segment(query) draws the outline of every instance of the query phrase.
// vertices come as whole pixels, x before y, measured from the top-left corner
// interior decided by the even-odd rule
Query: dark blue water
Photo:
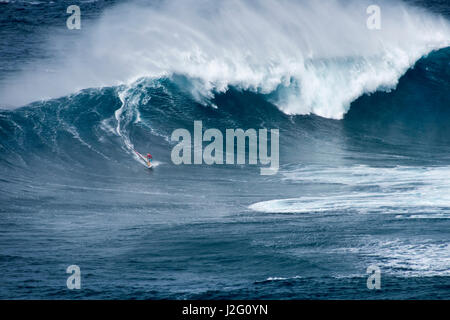
[[[58,98],[41,100],[13,108],[4,102],[0,117],[0,298],[5,299],[421,299],[450,299],[450,128],[450,47],[444,47],[423,56],[402,74],[393,88],[356,97],[342,119],[314,115],[288,114],[279,109],[273,99],[284,92],[282,88],[270,93],[230,85],[226,91],[216,90],[205,102],[192,93],[197,81],[183,74],[141,79],[132,84],[86,88]],[[78,1],[83,13],[83,28],[67,35],[65,10],[72,1],[12,1],[0,1],[0,81],[3,87],[14,83],[16,75],[40,64],[50,64],[70,49],[53,47],[60,36],[75,42],[94,29],[99,18],[116,5],[127,5],[126,1]],[[278,128],[280,132],[280,171],[274,176],[261,176],[259,166],[217,165],[174,166],[170,156],[174,143],[169,140],[173,129],[184,128],[193,131],[193,120],[202,120],[204,128]],[[66,269],[70,264],[81,267],[82,290],[68,290]],[[422,9],[448,17],[450,7],[446,1],[413,2]],[[366,268],[373,264],[381,269],[381,290],[368,290]],[[141,166],[130,149],[130,144],[142,153],[152,152],[157,166],[151,171]]]

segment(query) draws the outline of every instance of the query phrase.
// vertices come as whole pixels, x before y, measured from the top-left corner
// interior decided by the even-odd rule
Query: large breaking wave
[[[365,93],[395,88],[400,77],[422,57],[434,50],[448,46],[450,41],[450,28],[448,20],[402,3],[381,2],[382,30],[369,30],[366,25],[368,1],[256,1],[175,1],[169,0],[150,5],[136,4],[119,6],[109,10],[78,39],[54,39],[58,46],[69,48],[51,63],[36,62],[34,70],[27,70],[11,80],[9,85],[0,89],[0,105],[5,106],[20,106],[35,100],[59,97],[87,88],[132,84],[142,78],[158,79],[181,75],[189,79],[189,91],[198,102],[209,103],[214,94],[224,92],[231,87],[263,94],[286,114],[314,114],[328,118],[341,119],[353,101]]]
[[[382,155],[384,164],[388,165],[389,154],[421,159],[432,165],[445,165],[450,154],[448,120],[450,120],[448,79],[450,49],[443,49],[421,60],[400,79],[398,88],[389,93],[379,93],[357,99],[342,122],[313,116],[288,116],[267,101],[267,96],[231,87],[226,93],[216,94],[209,102],[217,108],[205,107],[192,96],[190,82],[184,77],[174,77],[155,80],[144,78],[129,86],[109,87],[98,89],[89,89],[57,99],[34,103],[26,107],[0,112],[0,145],[2,169],[27,168],[32,171],[21,171],[26,175],[48,170],[54,171],[56,166],[66,175],[72,170],[107,170],[108,166],[135,167],[133,150],[152,150],[162,162],[170,163],[170,136],[173,130],[180,128],[192,129],[193,120],[202,119],[206,127],[223,129],[230,128],[257,128],[261,127],[280,128],[283,162],[303,160],[323,151],[323,161],[329,162],[333,152],[333,157],[340,157],[343,147],[358,157],[363,158],[372,153]],[[303,153],[297,154],[298,145]]]

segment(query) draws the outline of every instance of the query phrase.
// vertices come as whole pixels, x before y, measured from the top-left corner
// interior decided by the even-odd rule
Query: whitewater
[[[79,37],[67,39],[61,35],[49,40],[49,48],[54,48],[52,62],[36,61],[32,67],[13,77],[9,83],[0,88],[0,104],[5,107],[19,106],[38,100],[60,97],[86,88],[125,85],[131,86],[141,78],[158,79],[182,74],[191,80],[190,91],[199,102],[207,105],[215,93],[225,92],[230,86],[269,95],[268,99],[288,114],[313,114],[334,119],[342,119],[352,102],[362,95],[381,90],[392,90],[397,85],[399,78],[421,58],[432,51],[448,46],[450,42],[450,27],[447,19],[401,2],[381,2],[382,30],[369,30],[366,25],[368,1],[298,1],[284,0],[275,2],[266,0],[256,2],[235,0],[220,2],[187,0],[182,2],[169,0],[148,5],[138,2],[117,6],[105,11],[99,20],[87,25],[88,30]]]

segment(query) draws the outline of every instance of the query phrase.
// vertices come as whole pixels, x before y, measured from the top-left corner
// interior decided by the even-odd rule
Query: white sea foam
[[[345,187],[343,192],[325,193],[314,196],[301,196],[297,198],[281,199],[259,202],[251,205],[250,209],[261,212],[284,213],[341,212],[375,213],[394,214],[410,218],[443,218],[450,217],[450,186],[447,181],[450,174],[450,167],[406,167],[378,168],[363,166],[332,168],[327,168],[319,167],[307,167],[282,173],[283,179],[297,183],[319,183],[340,184]]]
[[[330,118],[342,118],[352,101],[364,93],[395,87],[401,75],[421,57],[432,50],[449,46],[450,28],[447,20],[400,3],[380,2],[383,29],[375,31],[366,28],[366,9],[373,1],[347,1],[327,0],[323,1],[265,0],[258,1],[236,0],[221,1],[187,0],[183,1],[167,0],[150,6],[126,4],[109,10],[77,40],[57,39],[59,46],[49,46],[71,48],[69,55],[61,53],[60,61],[49,64],[36,62],[36,70],[27,71],[10,80],[9,85],[0,89],[0,104],[18,106],[34,100],[60,96],[86,88],[132,83],[142,77],[158,78],[178,73],[196,80],[193,94],[200,99],[209,98],[213,91],[225,91],[230,86],[269,94],[280,87],[285,87],[273,101],[283,111],[290,114],[306,114],[311,113]]]
[[[423,240],[417,240],[411,241],[399,239],[387,240],[382,240],[367,238],[361,245],[357,247],[337,249],[336,251],[341,251],[355,253],[366,257],[370,259],[372,258],[376,259],[378,265],[384,273],[410,277],[421,276],[419,277],[430,276],[450,276],[450,244],[441,241]]]
[[[302,277],[300,276],[295,276],[291,277],[269,277],[264,281],[284,281],[291,280],[302,279]]]

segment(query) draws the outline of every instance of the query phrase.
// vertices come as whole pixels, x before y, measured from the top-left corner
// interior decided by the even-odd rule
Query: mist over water
[[[11,80],[11,85],[4,86],[0,92],[0,104],[19,106],[36,100],[60,97],[86,88],[131,84],[143,76],[155,79],[181,74],[193,80],[192,93],[198,100],[207,103],[214,93],[226,91],[230,86],[265,94],[273,93],[269,99],[284,112],[290,114],[314,114],[328,118],[341,119],[353,101],[364,93],[395,88],[400,77],[423,55],[449,45],[450,31],[448,20],[396,1],[379,3],[382,11],[382,30],[369,30],[366,25],[368,1],[236,1],[175,1],[169,0],[146,5],[141,2],[122,4],[105,11],[99,20],[88,26],[89,30],[79,37],[67,39],[62,36],[49,40],[59,44],[51,47],[67,48],[50,63],[36,61],[33,70],[26,70]]]

